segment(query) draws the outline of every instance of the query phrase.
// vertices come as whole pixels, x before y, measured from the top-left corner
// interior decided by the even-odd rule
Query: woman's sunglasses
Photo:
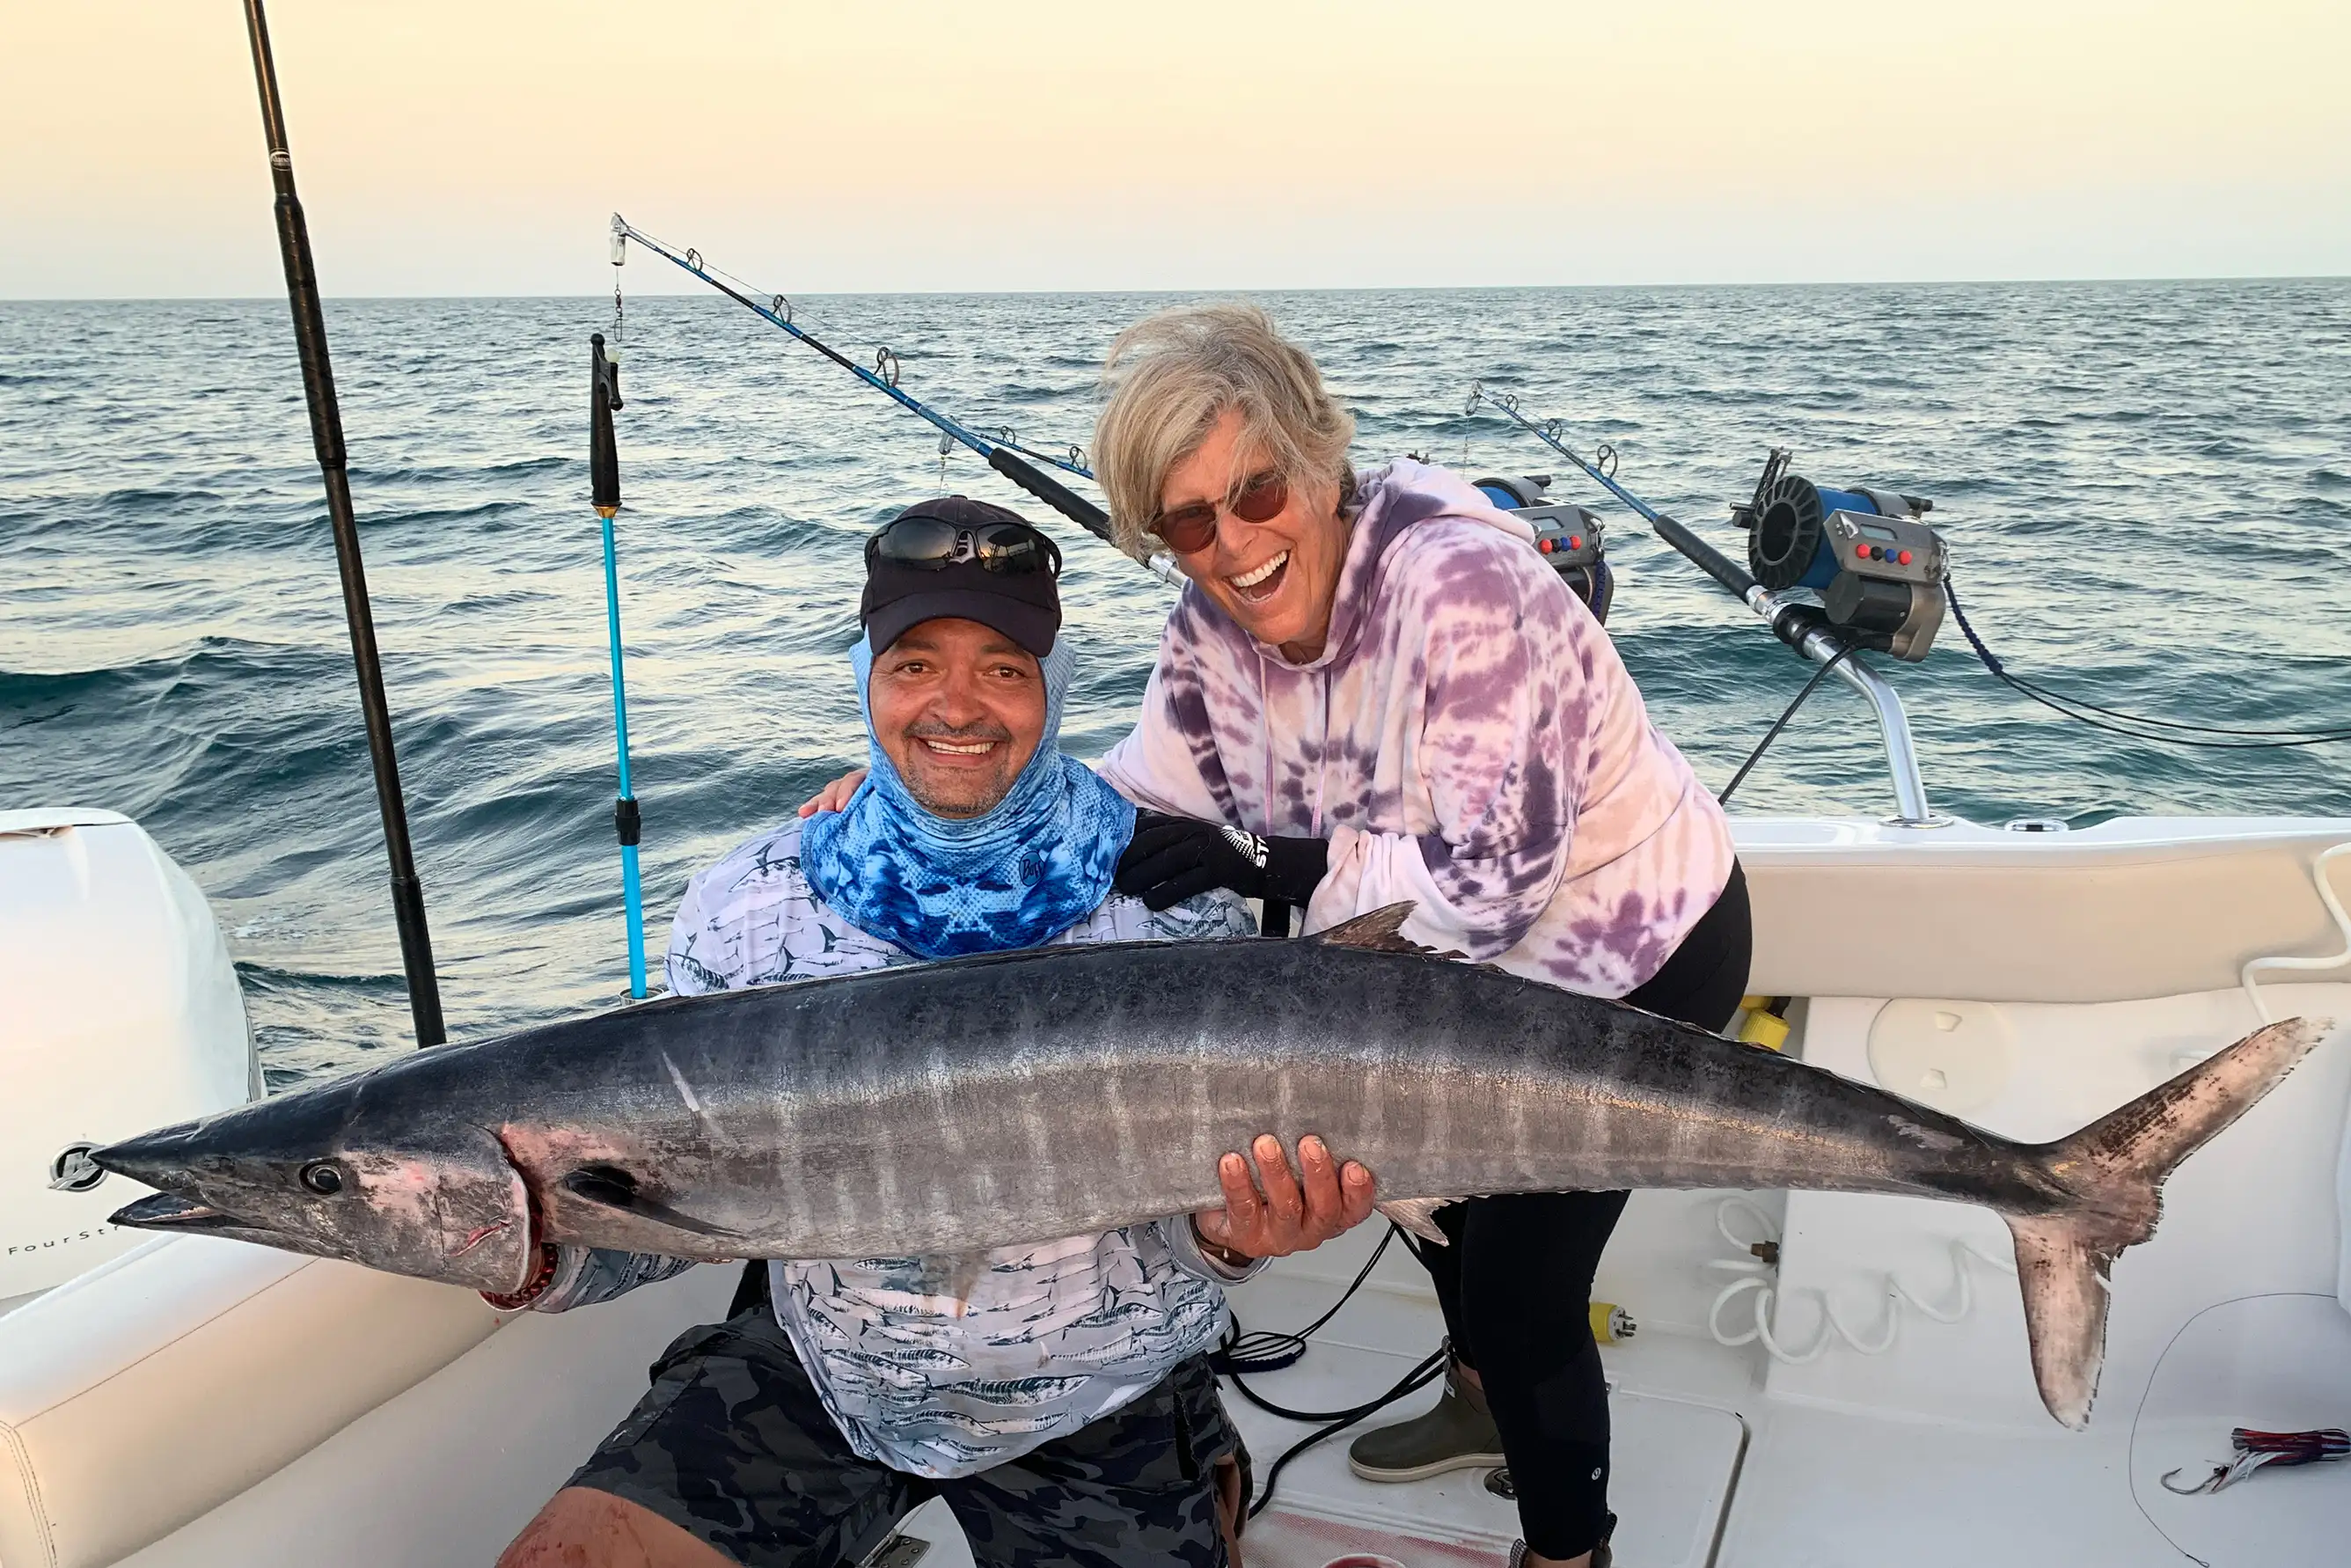
[[[951,564],[971,560],[988,572],[1020,576],[1043,571],[1058,577],[1061,563],[1058,548],[1050,538],[1025,524],[998,523],[966,528],[934,517],[914,517],[892,521],[868,539],[864,549],[869,570],[877,559],[924,570],[942,570]]]
[[[1215,538],[1218,508],[1216,503],[1202,500],[1163,513],[1150,529],[1176,554],[1190,554],[1207,548]],[[1269,522],[1286,507],[1289,498],[1287,477],[1279,471],[1269,471],[1251,476],[1224,506],[1237,517],[1252,525]]]

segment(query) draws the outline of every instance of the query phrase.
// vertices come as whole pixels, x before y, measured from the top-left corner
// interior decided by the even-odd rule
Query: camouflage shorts
[[[1245,1498],[1249,1458],[1221,1406],[1205,1357],[1186,1362],[1135,1402],[1070,1435],[975,1476],[941,1481],[906,1474],[857,1456],[841,1437],[764,1302],[679,1337],[652,1370],[653,1387],[569,1481],[633,1501],[671,1521],[747,1568],[843,1568],[859,1563],[909,1511],[937,1495],[956,1512],[982,1568],[1224,1568],[1228,1560],[1216,1507],[1218,1461],[1238,1464]]]

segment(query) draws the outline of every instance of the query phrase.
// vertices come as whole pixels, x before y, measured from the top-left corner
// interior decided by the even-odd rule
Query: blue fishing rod
[[[642,1000],[647,994],[640,868],[641,812],[632,789],[614,517],[622,506],[612,413],[623,406],[618,384],[619,368],[606,354],[606,340],[601,333],[591,334],[590,466],[592,505],[601,520],[618,764],[618,790],[613,818],[622,860],[631,998]]]
[[[709,265],[695,248],[678,250],[639,230],[616,213],[611,219],[612,259],[616,267],[624,262],[626,241],[633,240],[730,298],[846,371],[938,430],[942,436],[976,453],[1001,476],[1051,507],[1106,543],[1116,544],[1107,514],[1035,465],[1029,458],[1081,477],[1093,478],[1076,446],[1059,456],[1019,444],[1008,431],[987,435],[923,402],[901,387],[898,357],[886,348],[880,350],[872,369],[855,362],[795,321],[789,298],[780,294],[762,296],[748,284]],[[1144,564],[1164,580],[1174,580],[1174,559],[1162,551]]]

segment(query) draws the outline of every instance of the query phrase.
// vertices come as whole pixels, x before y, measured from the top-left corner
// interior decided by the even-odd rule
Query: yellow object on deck
[[[1595,1301],[1589,1304],[1590,1323],[1595,1341],[1602,1345],[1614,1344],[1632,1339],[1637,1333],[1637,1322],[1625,1309],[1614,1303]]]
[[[1740,1005],[1744,1013],[1735,1038],[1744,1042],[1761,1046],[1776,1051],[1783,1050],[1792,1031],[1787,1020],[1767,1010],[1772,999],[1768,997],[1750,996],[1742,998]]]

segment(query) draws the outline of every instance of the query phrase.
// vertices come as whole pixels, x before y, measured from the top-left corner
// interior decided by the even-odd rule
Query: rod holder
[[[1846,648],[1846,641],[1830,626],[1824,612],[1815,605],[1763,589],[1747,571],[1712,548],[1673,517],[1660,514],[1653,523],[1657,535],[1770,624],[1774,635],[1801,656],[1816,664],[1824,664]],[[1904,705],[1893,687],[1854,652],[1846,652],[1835,670],[1836,675],[1870,703],[1879,728],[1897,806],[1891,825],[1922,830],[1949,826],[1952,820],[1932,811],[1919,768]]]

